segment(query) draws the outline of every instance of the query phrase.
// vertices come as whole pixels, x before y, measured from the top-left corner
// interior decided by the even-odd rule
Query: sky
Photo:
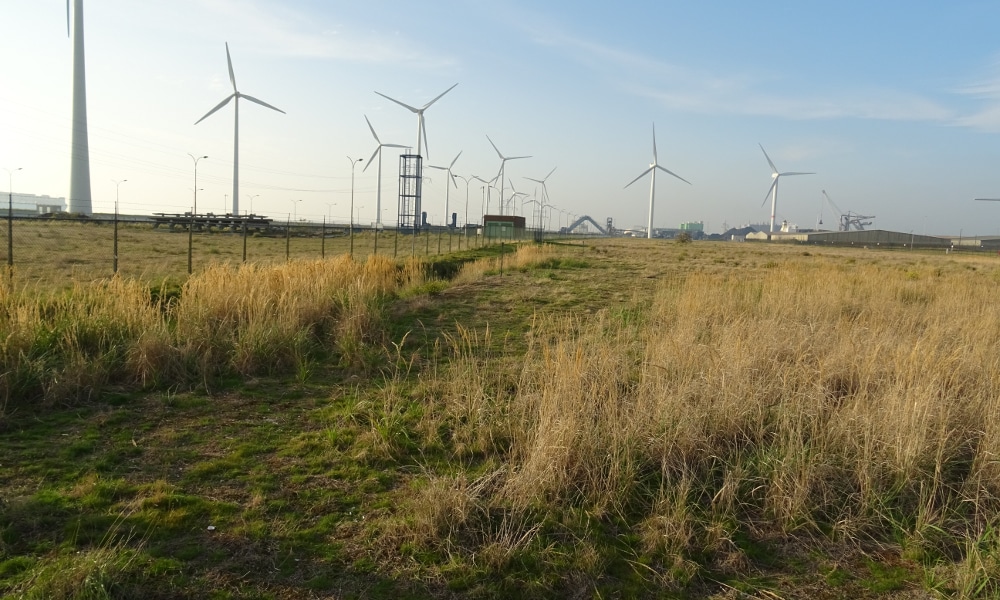
[[[762,145],[779,170],[817,173],[781,179],[776,217],[803,228],[835,228],[836,217],[822,190],[843,210],[873,216],[877,228],[928,234],[1000,235],[1000,202],[974,202],[1000,194],[1000,39],[996,35],[1000,6],[995,0],[939,2],[918,0],[631,2],[437,0],[430,2],[307,0],[86,0],[84,11],[93,211],[112,212],[117,191],[124,214],[190,211],[195,187],[192,155],[210,157],[198,163],[198,212],[221,212],[232,204],[233,112],[229,105],[195,126],[197,120],[231,93],[224,47],[228,41],[239,91],[281,108],[285,115],[245,101],[240,106],[240,209],[276,218],[349,221],[352,187],[351,158],[361,158],[353,179],[355,222],[370,223],[376,219],[376,161],[365,167],[376,146],[364,116],[368,116],[382,142],[416,146],[416,116],[374,92],[420,107],[454,84],[459,84],[425,112],[429,148],[424,164],[446,166],[460,153],[453,173],[492,179],[501,164],[486,135],[506,154],[532,157],[507,162],[506,175],[517,190],[541,199],[534,182],[555,169],[547,183],[554,221],[584,215],[622,227],[645,226],[649,207],[649,176],[624,188],[652,162],[654,122],[659,163],[692,184],[661,174],[657,178],[654,227],[677,227],[681,222],[703,221],[708,232],[769,220],[771,173]],[[72,44],[66,35],[65,3],[58,0],[0,0],[5,32],[0,38],[0,168],[13,169],[14,193],[68,196],[72,95]],[[466,183],[446,191],[444,171],[428,170],[422,198],[432,224],[444,223],[446,207],[466,222]],[[399,149],[383,150],[382,221],[395,223]],[[480,221],[485,191],[477,180],[468,185],[468,221]],[[0,170],[0,190],[9,183]]]

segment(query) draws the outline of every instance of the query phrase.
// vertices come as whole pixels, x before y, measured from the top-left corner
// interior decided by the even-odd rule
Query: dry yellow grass
[[[376,330],[381,313],[379,303],[392,292],[421,284],[424,270],[418,261],[400,263],[374,255],[362,263],[343,256],[329,260],[299,261],[270,266],[217,264],[189,278],[176,298],[152,294],[145,282],[117,277],[92,283],[76,283],[67,293],[26,287],[0,290],[0,384],[4,401],[24,402],[39,397],[54,401],[87,395],[109,381],[132,384],[181,384],[228,373],[245,375],[282,372],[305,366],[319,352],[335,352],[350,362],[352,351]]]
[[[737,524],[766,536],[823,535],[855,541],[900,529],[907,552],[966,557],[975,564],[959,570],[964,589],[1000,574],[996,561],[980,560],[967,548],[994,543],[1000,508],[1000,317],[996,307],[1000,278],[992,261],[899,257],[860,263],[837,255],[799,258],[782,248],[755,269],[676,272],[664,276],[651,299],[638,298],[630,311],[604,311],[586,318],[551,316],[537,319],[527,357],[511,372],[499,371],[481,332],[463,331],[452,342],[451,376],[433,417],[452,427],[458,460],[466,447],[495,456],[505,467],[486,495],[473,483],[439,482],[427,490],[438,505],[429,520],[440,523],[448,515],[498,509],[521,515],[525,509],[580,508],[630,521],[639,513],[646,547],[663,553],[666,570],[686,563],[692,553],[715,547],[740,565],[739,553],[729,541]],[[439,504],[455,497],[453,510]],[[465,488],[481,491],[463,499]]]

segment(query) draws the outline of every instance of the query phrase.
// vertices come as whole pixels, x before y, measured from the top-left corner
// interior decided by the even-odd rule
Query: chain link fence
[[[350,254],[361,260],[372,254],[394,257],[431,256],[475,248],[502,241],[483,238],[481,229],[430,228],[414,233],[409,229],[359,227],[337,224],[253,222],[230,219],[224,227],[205,218],[179,215],[172,219],[29,217],[0,218],[0,251],[9,276],[22,283],[35,283],[45,286],[68,286],[74,282],[105,278],[117,272],[124,276],[150,280],[181,279],[214,263],[256,262],[264,264]]]

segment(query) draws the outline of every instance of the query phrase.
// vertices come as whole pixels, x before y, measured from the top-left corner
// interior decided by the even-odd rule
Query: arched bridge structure
[[[567,233],[573,230],[584,222],[588,222],[592,224],[596,230],[600,232],[603,235],[609,235],[606,229],[600,225],[588,215],[585,215],[580,217],[569,226],[561,229],[561,233]]]

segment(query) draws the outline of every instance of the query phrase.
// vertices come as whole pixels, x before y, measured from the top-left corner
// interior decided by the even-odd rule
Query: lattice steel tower
[[[412,229],[415,233],[421,226],[422,160],[422,156],[410,154],[400,155],[399,184],[398,226],[401,230]]]

